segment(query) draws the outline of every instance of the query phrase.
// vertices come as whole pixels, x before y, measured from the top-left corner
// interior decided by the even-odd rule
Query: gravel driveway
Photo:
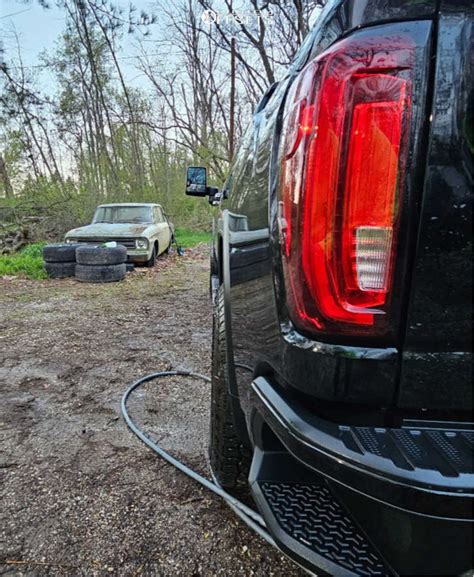
[[[83,285],[72,280],[48,281],[0,279],[0,449],[0,575],[157,575],[294,576],[303,574],[280,554],[247,529],[224,503],[157,458],[129,432],[119,414],[119,401],[126,386],[141,375],[164,369],[183,368],[210,374],[211,311],[208,296],[207,247],[198,247],[181,258],[171,255],[160,259],[154,270],[138,269],[123,282],[111,285]],[[131,413],[156,439],[200,472],[207,471],[206,449],[208,433],[209,384],[190,379],[170,379],[145,385],[131,401]]]

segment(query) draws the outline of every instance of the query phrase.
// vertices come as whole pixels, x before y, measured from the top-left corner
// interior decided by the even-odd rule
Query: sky
[[[65,18],[55,6],[46,11],[34,2],[28,5],[16,0],[0,0],[0,28],[4,46],[8,53],[15,48],[14,32],[16,31],[20,39],[22,51],[26,64],[31,65],[37,64],[37,56],[44,48],[52,48],[55,39],[61,32],[64,26]]]
[[[12,69],[17,58],[17,36],[19,42],[23,64],[31,72],[36,84],[46,96],[53,96],[56,88],[54,76],[41,63],[40,55],[45,51],[52,52],[61,34],[65,30],[66,18],[64,11],[56,6],[56,0],[47,0],[51,8],[45,9],[40,6],[37,0],[0,0],[0,37],[5,53],[6,60]],[[145,74],[136,68],[136,61],[133,57],[139,54],[137,43],[142,34],[138,31],[132,35],[124,34],[121,40],[121,48],[119,52],[119,59],[124,77],[130,86],[147,90],[152,88]],[[158,21],[148,29],[152,34],[146,39],[147,55],[156,56],[158,49],[154,41],[159,34],[161,19],[156,7],[156,0],[132,0],[138,14],[142,10],[156,15]],[[229,15],[222,1],[215,4],[218,8],[216,15],[226,19]],[[114,4],[127,10],[131,0],[114,0]],[[166,63],[171,64],[175,61],[172,51],[166,53]],[[242,8],[237,7],[235,12],[244,17],[249,14]],[[205,25],[213,26],[205,18],[204,10],[201,15]]]
[[[57,40],[65,28],[65,18],[64,11],[56,7],[54,0],[50,0],[51,9],[44,9],[34,0],[26,4],[20,0],[0,0],[0,36],[4,48],[7,61],[17,56],[17,46],[16,35],[18,36],[23,64],[36,74],[40,80],[44,82],[43,88],[48,92],[48,83],[51,83],[51,92],[53,89],[52,80],[47,71],[42,68],[39,57],[44,50],[53,51]],[[135,47],[136,40],[133,35],[124,35],[121,52],[122,56],[121,62],[124,74],[127,80],[135,85],[147,85],[145,77],[133,66],[133,60],[129,57],[138,53]],[[134,0],[133,4],[139,10],[149,11],[153,3],[149,0]],[[115,4],[127,8],[130,0],[116,0]],[[151,37],[153,40],[153,31]]]

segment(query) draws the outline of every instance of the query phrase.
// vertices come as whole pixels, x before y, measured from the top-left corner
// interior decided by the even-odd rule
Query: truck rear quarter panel
[[[313,353],[312,361],[308,362],[309,351],[302,349],[295,354],[294,343],[283,340],[277,297],[282,282],[278,269],[276,240],[272,230],[276,212],[275,190],[279,168],[278,147],[281,128],[281,113],[287,91],[299,69],[294,66],[281,81],[264,109],[254,116],[252,124],[232,167],[232,188],[223,208],[238,216],[235,220],[235,231],[230,217],[230,296],[231,320],[228,332],[232,339],[235,362],[244,365],[261,374],[267,370],[281,375],[290,372],[290,379],[322,398],[389,405],[395,402],[400,359],[395,349],[381,349],[380,357],[361,361],[359,351],[349,354],[349,358],[338,358],[338,351],[321,351],[318,358]],[[430,20],[436,15],[436,2],[432,0],[418,2],[402,1],[390,3],[380,0],[339,1],[329,2],[311,34],[312,44],[306,59],[315,57],[336,41],[357,28],[410,19]],[[240,402],[245,408],[251,373],[237,368]],[[354,361],[359,355],[357,366]]]
[[[409,303],[399,399],[400,406],[468,410],[472,407],[472,383],[471,378],[472,352],[472,155],[474,147],[473,130],[473,107],[474,97],[472,84],[474,45],[473,7],[465,2],[443,2],[438,22],[437,49],[432,111],[424,191],[420,212],[420,226]]]

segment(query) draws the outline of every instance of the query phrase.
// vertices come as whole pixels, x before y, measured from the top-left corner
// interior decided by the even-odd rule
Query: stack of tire
[[[79,245],[75,244],[63,244],[51,244],[44,246],[43,253],[44,267],[49,277],[54,278],[61,278],[72,277],[75,275],[76,261],[76,250]]]
[[[77,280],[81,282],[96,283],[116,282],[124,279],[126,275],[127,269],[126,263],[127,257],[127,248],[121,244],[114,247],[109,247],[85,245],[79,245],[76,249],[75,253],[76,261],[75,275]]]

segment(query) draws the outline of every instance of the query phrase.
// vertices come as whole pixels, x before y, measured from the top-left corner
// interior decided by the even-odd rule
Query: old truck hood
[[[146,230],[151,226],[147,224],[122,224],[100,223],[96,223],[70,230],[65,237],[82,238],[123,237],[134,237],[146,234]]]

